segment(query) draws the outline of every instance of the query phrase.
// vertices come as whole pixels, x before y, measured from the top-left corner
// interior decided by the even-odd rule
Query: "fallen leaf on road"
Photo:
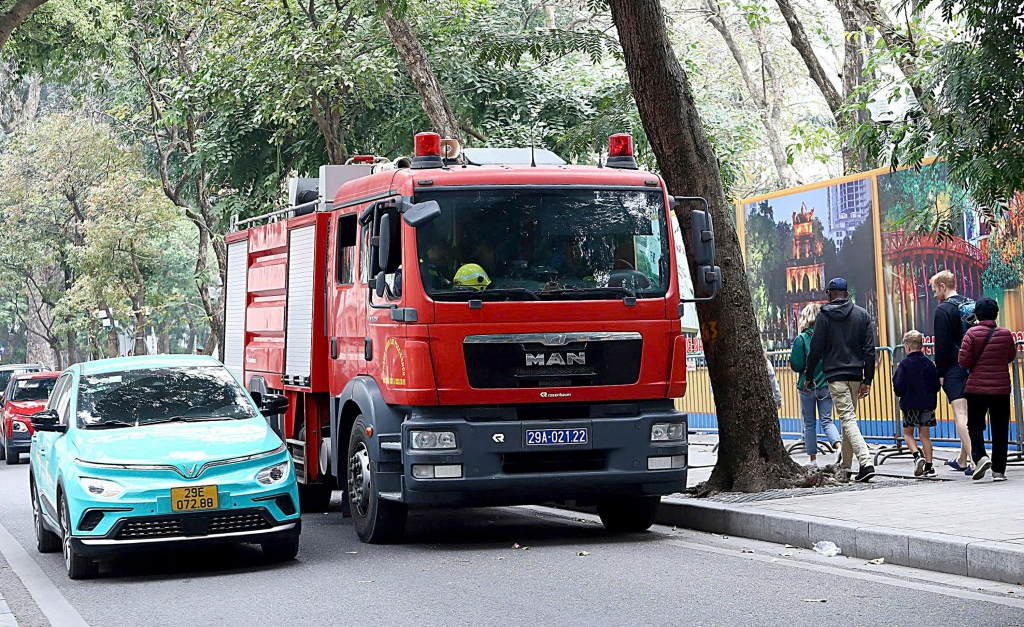
[[[350,554],[358,554],[358,552],[356,551],[348,551],[345,553]]]
[[[363,584],[369,584],[374,583],[374,580],[365,580],[363,581],[358,581],[358,583]]]
[[[884,558],[877,558],[875,559],[870,560],[865,564],[872,565],[879,565],[884,564]]]
[[[749,549],[742,549],[741,553],[750,554],[754,553],[754,551]]]
[[[511,547],[512,549],[517,550],[521,548],[521,547],[518,543],[514,543]]]
[[[788,553],[788,552],[786,553],[782,553],[781,556],[784,557],[792,557],[792,553]]]
[[[777,558],[772,558],[770,561],[773,563],[775,563],[779,561]]]
[[[675,526],[673,526],[672,531],[676,531],[677,529],[677,527]]]
[[[826,603],[828,599],[821,598],[823,599],[803,599],[803,602],[814,603]]]
[[[530,547],[528,546],[524,546],[520,548],[522,549],[520,550],[526,551],[530,550]]]
[[[497,560],[502,561],[500,560],[505,560],[508,558],[503,557],[498,557]]]
[[[785,544],[784,547],[786,549],[795,549],[799,547],[797,547],[789,544]]]
[[[581,551],[577,553],[577,556],[585,557],[591,555],[591,553],[586,551]]]

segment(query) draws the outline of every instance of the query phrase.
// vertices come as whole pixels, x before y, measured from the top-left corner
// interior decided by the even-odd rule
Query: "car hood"
[[[5,407],[10,414],[26,416],[39,412],[46,408],[47,401],[12,401],[5,404]]]
[[[281,446],[281,441],[262,417],[252,419],[189,423],[173,423],[114,429],[92,430],[75,430],[75,443],[79,459],[90,462],[113,464],[159,464],[187,468],[210,461],[222,460],[271,451]]]

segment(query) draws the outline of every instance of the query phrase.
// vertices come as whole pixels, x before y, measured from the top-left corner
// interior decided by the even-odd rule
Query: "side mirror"
[[[386,274],[382,271],[376,275],[375,280],[374,290],[378,298],[382,298],[384,296],[386,289]]]
[[[389,264],[391,247],[391,221],[392,217],[388,212],[381,216],[379,225],[378,254],[378,264],[381,269],[387,269]]]
[[[695,266],[713,266],[715,261],[715,239],[710,212],[694,210],[691,214],[691,244],[695,260]]]
[[[289,404],[287,397],[283,395],[266,393],[252,392],[251,395],[264,416],[270,416],[282,414],[287,411]]]
[[[696,280],[694,283],[694,289],[698,297],[707,298],[712,298],[717,295],[721,285],[721,268],[718,266],[702,265],[698,266]]]
[[[432,221],[441,215],[441,209],[436,201],[431,200],[421,203],[403,205],[404,213],[404,221],[410,226],[417,228]]]
[[[46,409],[31,416],[31,422],[34,431],[65,433],[68,427],[59,423],[60,419],[56,410],[50,409]]]

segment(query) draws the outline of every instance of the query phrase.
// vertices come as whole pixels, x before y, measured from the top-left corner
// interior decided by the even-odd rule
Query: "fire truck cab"
[[[430,133],[417,134],[415,158],[397,163],[367,156],[345,166],[323,166],[319,178],[294,183],[288,209],[240,222],[227,237],[228,269],[225,296],[224,364],[255,394],[282,393],[290,400],[287,412],[273,423],[292,452],[304,511],[325,511],[336,488],[361,540],[376,543],[400,539],[409,508],[516,505],[568,500],[596,505],[604,525],[613,530],[644,530],[653,523],[660,496],[684,490],[687,470],[687,419],[672,402],[686,391],[686,362],[671,206],[702,199],[671,199],[660,176],[637,169],[629,135],[613,135],[604,167],[567,165],[548,151],[466,149]],[[720,282],[709,213],[693,210],[696,292],[712,298]]]

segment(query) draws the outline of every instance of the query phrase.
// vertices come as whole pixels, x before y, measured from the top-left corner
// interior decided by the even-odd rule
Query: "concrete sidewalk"
[[[1015,584],[1024,584],[1024,466],[1010,466],[1007,471],[1008,482],[992,483],[991,474],[979,482],[941,466],[943,459],[957,455],[952,449],[936,449],[936,466],[939,476],[936,480],[914,479],[911,460],[893,459],[876,468],[875,486],[867,487],[858,484],[845,488],[784,490],[760,495],[728,494],[706,500],[681,496],[663,499],[659,522],[714,533],[811,548],[818,541],[832,541],[841,548],[842,555],[867,559],[883,558],[888,563]],[[691,464],[702,467],[691,470],[691,486],[707,478],[715,459],[711,451],[715,436],[691,437]],[[793,459],[804,464],[809,458],[799,453]],[[832,463],[835,454],[818,457]]]

